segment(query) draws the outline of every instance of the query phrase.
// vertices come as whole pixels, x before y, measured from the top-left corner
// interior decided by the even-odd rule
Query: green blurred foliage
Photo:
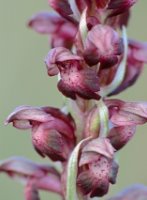
[[[10,126],[5,127],[3,123],[7,115],[18,105],[31,105],[36,106],[47,105],[62,106],[62,95],[57,91],[56,84],[56,78],[49,78],[47,75],[43,59],[49,50],[48,39],[46,36],[41,36],[26,28],[26,24],[27,20],[32,14],[42,10],[50,10],[47,1],[37,1],[33,0],[29,1],[20,1],[16,0],[10,1],[1,1],[0,12],[0,95],[0,160],[4,159],[13,155],[25,156],[35,161],[42,162],[49,162],[48,159],[41,159],[32,148],[29,131],[20,131],[15,129]],[[118,156],[120,167],[116,186],[111,186],[109,196],[114,194],[128,185],[135,183],[140,183],[147,184],[147,175],[146,171],[147,167],[147,159],[146,155],[147,149],[147,134],[146,136],[147,125],[137,128],[137,133],[131,142],[122,150],[120,152]],[[141,0],[136,4],[132,10],[132,14],[129,26],[128,33],[129,37],[143,41],[147,40],[147,32],[146,23],[147,15],[146,11],[147,5],[147,0]],[[23,194],[23,187],[17,183],[12,181],[4,175],[0,175],[0,199],[5,200],[12,199],[17,200],[24,199]],[[146,76],[147,72],[146,66],[143,75],[132,88],[122,93],[119,97],[125,100],[136,101],[147,101],[147,94],[146,90],[147,84]],[[42,200],[52,199],[57,200],[57,196],[51,196],[44,192],[41,192]]]

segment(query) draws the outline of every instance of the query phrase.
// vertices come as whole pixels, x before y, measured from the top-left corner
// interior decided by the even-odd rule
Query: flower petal
[[[108,158],[112,159],[114,154],[114,149],[111,145],[108,139],[104,138],[96,138],[98,139],[94,139],[87,144],[83,149],[82,152],[95,152],[104,156]]]
[[[33,180],[32,180],[28,181],[28,182],[25,188],[25,198],[28,200],[40,200],[38,189],[36,187]]]
[[[8,174],[10,177],[14,177],[15,179],[15,176],[20,178],[20,180],[22,180],[26,181],[28,177],[34,177],[39,178],[44,176],[49,172],[54,174],[58,177],[59,175],[57,171],[54,168],[47,165],[42,165],[35,163],[30,160],[26,159],[22,157],[12,157],[6,160],[2,161],[1,160],[0,167],[0,172],[4,172]]]
[[[112,99],[110,100],[106,99],[105,102],[109,110],[110,115],[110,119],[112,123],[118,126],[123,126],[136,125],[143,124],[147,122],[147,103],[145,102],[126,102],[116,99]]]
[[[121,149],[121,148],[129,142],[134,135],[136,130],[136,126],[132,125],[134,126],[121,126],[115,127],[111,129],[108,135],[108,137],[113,147],[117,150]]]
[[[46,34],[57,33],[55,32],[59,30],[58,29],[61,25],[61,24],[65,23],[65,20],[63,19],[59,16],[54,13],[44,12],[40,12],[33,16],[32,17],[28,22],[28,26],[33,29],[37,32],[44,34]]]
[[[112,11],[110,15],[108,16],[112,16],[120,14],[127,11],[131,7],[138,1],[136,0],[117,0],[113,1],[115,0],[111,0],[109,4],[108,9],[111,9]]]
[[[50,6],[63,17],[68,20],[74,22],[72,23],[76,23],[76,22],[72,16],[73,14],[73,12],[68,1],[69,0],[61,0],[63,1],[59,0],[48,0]]]
[[[67,49],[63,47],[59,47],[51,49],[45,59],[45,63],[47,68],[48,75],[51,76],[57,75],[59,72],[58,66],[58,62],[61,62],[71,60],[83,60],[82,58],[76,55],[71,54],[71,52]]]
[[[73,143],[73,141],[68,143],[67,139],[56,130],[55,129],[51,129],[49,124],[46,123],[41,125],[33,131],[32,137],[32,141],[35,148],[40,155],[44,157],[46,155],[54,161],[60,160],[61,161],[65,161],[68,157],[69,154],[72,149],[71,143]]]
[[[32,126],[31,121],[43,122],[47,122],[48,121],[53,120],[53,117],[49,114],[45,112],[40,108],[38,107],[25,106],[22,106],[18,107],[8,116],[6,120],[6,124],[12,122],[15,127],[17,128],[24,129],[31,128]]]

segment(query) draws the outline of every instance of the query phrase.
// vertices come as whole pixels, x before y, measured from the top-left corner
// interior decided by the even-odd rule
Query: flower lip
[[[114,148],[113,148],[108,140],[104,138],[98,138],[92,140],[85,145],[81,151],[79,162],[79,170],[77,180],[77,184],[79,188],[83,195],[88,195],[91,197],[96,197],[96,196],[100,197],[104,195],[108,192],[109,186],[109,182],[111,183],[115,182],[116,177],[118,169],[118,166],[115,165],[113,160],[114,158]]]
[[[58,47],[51,50],[48,54],[45,60],[49,76],[56,75],[52,73],[53,68],[54,69],[58,70],[58,74],[60,71],[60,76],[61,78],[58,83],[58,88],[64,95],[73,99],[77,99],[77,95],[85,99],[98,99],[101,97],[96,93],[100,90],[99,85],[99,80],[97,75],[95,69],[88,67],[83,58],[77,55],[73,54],[67,49],[62,47]]]

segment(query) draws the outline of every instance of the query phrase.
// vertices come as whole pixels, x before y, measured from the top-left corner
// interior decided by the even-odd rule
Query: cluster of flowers
[[[26,200],[39,200],[38,189],[55,192],[60,195],[63,199],[72,200],[76,198],[74,192],[76,193],[77,198],[87,200],[91,197],[100,197],[108,193],[109,185],[115,183],[118,170],[118,164],[115,160],[115,156],[116,152],[126,145],[135,133],[136,126],[147,122],[147,103],[143,102],[127,102],[117,99],[110,99],[109,96],[115,95],[123,91],[135,83],[143,68],[144,63],[147,63],[147,44],[132,40],[127,39],[125,26],[127,26],[130,14],[130,8],[135,4],[137,0],[49,0],[49,4],[56,12],[46,12],[38,13],[29,20],[28,26],[40,33],[49,35],[52,48],[49,52],[45,59],[48,76],[59,76],[57,87],[64,96],[68,97],[68,102],[65,108],[60,109],[52,107],[41,107],[21,106],[15,109],[7,118],[6,123],[12,123],[15,128],[22,129],[31,129],[32,142],[35,149],[42,157],[48,156],[52,161],[57,161],[61,162],[62,172],[48,165],[36,164],[28,160],[22,158],[14,157],[0,163],[0,171],[6,173],[12,178],[19,177],[19,180],[25,182],[25,196]],[[118,196],[111,198],[111,200],[122,200],[147,199],[147,188],[139,185],[132,188],[123,193]],[[122,37],[118,34],[122,32]]]

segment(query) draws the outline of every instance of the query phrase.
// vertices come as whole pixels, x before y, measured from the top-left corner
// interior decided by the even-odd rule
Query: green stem
[[[100,102],[99,100],[97,104],[99,109],[100,126],[99,135],[100,137],[104,137],[108,135],[107,134],[109,130],[109,123],[108,125],[109,121],[109,115],[107,106],[104,104],[103,100],[100,100]]]
[[[77,193],[77,189],[76,182],[78,170],[78,159],[81,147],[87,142],[93,138],[90,137],[88,138],[87,138],[79,142],[79,143],[75,148],[72,153],[69,160],[67,170],[67,177],[66,194],[66,200],[73,200],[78,199]],[[81,200],[83,200],[82,198]]]

